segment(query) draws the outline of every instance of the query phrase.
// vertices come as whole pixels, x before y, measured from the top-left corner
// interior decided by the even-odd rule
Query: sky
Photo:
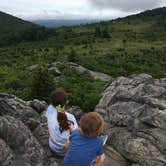
[[[129,15],[138,13],[145,10],[166,6],[166,0],[0,0],[0,11],[2,11],[8,13],[26,20],[49,19],[95,19],[106,20],[104,19],[110,20],[119,17],[123,17]]]

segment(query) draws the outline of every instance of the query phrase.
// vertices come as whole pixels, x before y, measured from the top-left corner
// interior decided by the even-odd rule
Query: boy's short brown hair
[[[100,135],[103,132],[104,124],[102,117],[98,114],[100,113],[94,112],[90,112],[85,114],[81,117],[80,124],[80,126],[82,134],[88,136],[92,137],[96,137]]]

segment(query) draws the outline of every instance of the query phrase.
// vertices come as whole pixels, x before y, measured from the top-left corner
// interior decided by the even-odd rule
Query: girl
[[[72,114],[65,112],[65,107],[67,104],[68,100],[66,92],[62,90],[52,91],[50,98],[51,103],[48,107],[46,114],[48,124],[49,134],[49,148],[58,155],[60,156],[64,156],[66,151],[65,145],[67,140],[72,132],[78,128],[78,126],[75,118]]]

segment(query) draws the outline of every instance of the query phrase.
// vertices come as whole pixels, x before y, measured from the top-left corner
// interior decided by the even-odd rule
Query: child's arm
[[[96,157],[95,161],[94,159],[94,164],[102,164],[104,162],[105,158],[105,154],[104,153],[101,155]]]
[[[70,145],[70,140],[68,138],[65,145],[66,150],[67,149],[68,149]]]

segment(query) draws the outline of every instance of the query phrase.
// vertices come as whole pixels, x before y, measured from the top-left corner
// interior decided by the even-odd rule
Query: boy
[[[105,156],[103,152],[103,141],[101,137],[99,137],[103,130],[104,124],[103,120],[100,115],[96,112],[89,112],[91,113],[87,113],[83,116],[82,117],[80,121],[80,129],[73,132],[66,143],[66,148],[69,148],[66,154],[63,162],[63,166],[91,166],[93,163],[94,160],[96,165],[103,162],[105,158]]]

